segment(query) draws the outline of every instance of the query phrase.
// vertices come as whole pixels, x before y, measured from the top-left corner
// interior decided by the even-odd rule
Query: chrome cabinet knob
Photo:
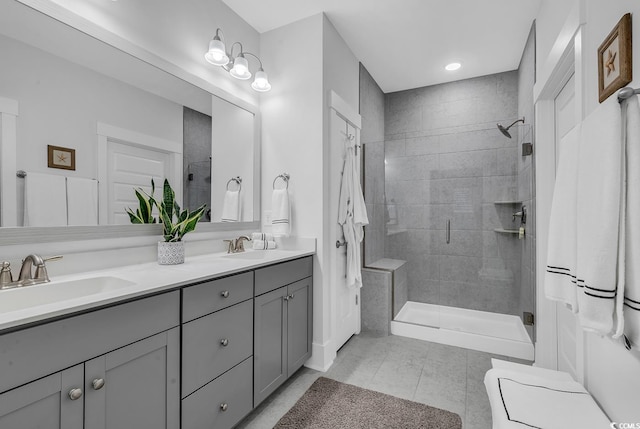
[[[224,298],[228,298],[229,296],[229,291],[227,290],[223,291],[219,294]]]
[[[289,297],[289,299],[293,299],[295,296],[294,294],[290,294]]]
[[[226,403],[221,403],[220,406],[220,410],[224,412],[225,410],[226,412],[228,408],[228,404]]]
[[[74,388],[69,391],[68,395],[71,400],[77,400],[81,398],[83,394],[82,389],[78,388]]]
[[[227,347],[229,343],[229,340],[227,339],[222,339],[220,342],[220,343],[223,347]]]
[[[105,382],[105,380],[101,378],[97,378],[92,381],[92,388],[95,390],[99,390],[104,386]]]
[[[289,295],[287,295],[283,297],[284,301],[288,301],[290,299]]]

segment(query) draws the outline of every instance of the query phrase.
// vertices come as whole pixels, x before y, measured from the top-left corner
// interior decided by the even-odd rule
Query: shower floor
[[[402,308],[395,319],[391,323],[391,333],[397,335],[487,352],[529,360],[534,360],[534,348],[520,318],[516,316],[408,301]]]

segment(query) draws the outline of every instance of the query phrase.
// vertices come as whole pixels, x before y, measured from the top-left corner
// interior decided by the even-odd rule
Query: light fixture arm
[[[233,51],[235,46],[238,45],[239,45],[240,49],[240,53],[237,55],[242,55],[243,53],[243,47],[241,43],[242,42],[235,42],[233,43],[230,49],[230,55],[229,53],[230,58],[233,58]]]
[[[252,53],[248,52],[240,52],[244,55],[248,55],[251,56],[257,60],[259,64],[259,69],[262,70],[263,70],[263,66],[261,61],[259,57],[256,55]]]
[[[220,40],[225,43],[225,39],[223,31],[219,28],[217,28],[216,31],[215,36],[212,38],[215,40]]]

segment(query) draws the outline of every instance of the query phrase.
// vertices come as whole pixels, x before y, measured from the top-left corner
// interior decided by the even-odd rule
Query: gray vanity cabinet
[[[170,292],[0,335],[0,393],[0,429],[60,428],[65,429],[120,429],[124,428],[149,429],[178,429],[180,422],[180,363],[179,292]]]
[[[179,398],[179,365],[180,335],[179,328],[174,328],[168,331],[158,334],[86,362],[84,386],[85,396],[85,429],[120,429],[124,428],[147,429],[160,429],[179,428],[180,417],[179,412],[180,403]]]
[[[256,294],[270,288],[274,289],[255,297],[254,309],[254,406],[258,405],[298,369],[302,366],[311,355],[312,325],[312,267],[312,261],[309,257],[256,270]],[[272,286],[280,284],[277,289]]]
[[[69,396],[69,391],[82,385],[84,376],[83,364],[72,367],[17,388],[0,395],[0,428],[51,429],[83,429],[83,401],[81,397],[73,401]]]

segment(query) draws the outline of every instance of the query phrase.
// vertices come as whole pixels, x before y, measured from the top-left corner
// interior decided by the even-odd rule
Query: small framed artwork
[[[76,170],[75,161],[75,149],[68,148],[50,145],[48,145],[48,168],[54,168],[70,170]]]
[[[605,100],[612,94],[632,81],[632,23],[631,16],[628,12],[620,20],[598,49],[598,70],[599,102],[601,103]]]

